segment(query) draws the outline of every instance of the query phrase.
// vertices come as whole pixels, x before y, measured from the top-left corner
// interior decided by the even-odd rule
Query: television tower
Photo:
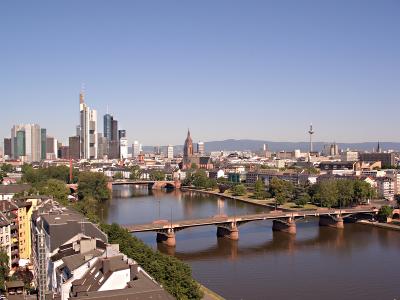
[[[310,143],[309,147],[310,149],[310,153],[313,152],[312,136],[314,133],[313,126],[314,125],[310,124],[310,128],[308,132],[310,137]]]

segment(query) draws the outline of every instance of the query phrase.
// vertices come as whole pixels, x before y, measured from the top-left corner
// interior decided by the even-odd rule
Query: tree
[[[1,168],[1,171],[8,173],[12,172],[14,169],[14,167],[10,164],[2,164],[0,170]]]
[[[272,197],[274,197],[277,204],[281,205],[292,198],[293,196],[294,187],[292,183],[278,178],[279,177],[274,177],[270,180],[269,187],[269,191]]]
[[[165,180],[165,173],[161,170],[152,170],[150,173],[150,180],[157,181],[161,181]]]
[[[344,179],[346,180],[337,180],[336,182],[338,193],[338,198],[339,206],[349,206],[352,202],[354,198],[354,180],[350,180]]]
[[[118,180],[119,179],[123,179],[123,175],[122,172],[116,172],[114,176],[115,177],[113,178]]]
[[[9,258],[7,254],[7,253],[2,250],[0,250],[0,288],[1,290],[5,290],[5,280],[6,280],[9,273]]]
[[[99,201],[103,201],[109,199],[111,195],[110,191],[107,185],[107,179],[104,174],[95,172],[82,172],[79,174],[78,187],[78,195],[79,199],[83,199],[90,196]]]
[[[65,182],[55,179],[49,179],[43,187],[41,188],[40,193],[45,195],[54,196],[52,197],[64,205],[66,204],[68,200],[68,196],[70,192],[68,188],[65,183]]]
[[[132,180],[136,180],[140,179],[141,175],[141,170],[139,166],[137,165],[130,167],[130,179]]]
[[[313,197],[314,204],[315,203],[321,204],[319,205],[321,206],[327,207],[329,208],[333,206],[337,206],[338,202],[338,190],[337,185],[335,180],[327,180],[321,182],[317,184],[315,193]]]
[[[381,207],[378,212],[378,220],[381,222],[386,222],[388,217],[391,217],[394,209],[389,206],[385,205]]]
[[[7,175],[7,173],[2,170],[0,170],[0,183],[2,183],[4,179]]]
[[[356,203],[360,203],[372,198],[375,197],[375,191],[367,182],[359,180],[355,180],[354,183],[354,199],[358,202]]]
[[[398,206],[400,206],[400,194],[396,194],[394,197],[394,198],[396,201]]]
[[[295,204],[299,206],[303,206],[310,202],[311,198],[309,194],[307,192],[306,187],[302,186],[299,186],[295,188],[294,195],[294,200]]]
[[[246,187],[242,184],[238,184],[238,185],[233,186],[231,190],[232,190],[233,197],[234,196],[241,196],[245,195],[247,191]]]
[[[254,197],[257,199],[265,199],[266,197],[265,187],[264,182],[260,179],[258,179],[255,184],[254,189]]]

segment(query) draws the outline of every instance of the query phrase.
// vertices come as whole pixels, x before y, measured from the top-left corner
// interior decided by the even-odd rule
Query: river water
[[[393,299],[400,299],[400,232],[386,230],[359,224],[345,224],[345,229],[341,230],[318,226],[318,220],[311,218],[297,223],[297,234],[293,236],[279,232],[272,232],[272,221],[250,222],[239,227],[240,236],[238,242],[216,237],[216,226],[209,226],[185,229],[176,233],[177,246],[172,249],[156,243],[156,234],[151,232],[135,234],[153,248],[177,257],[188,263],[192,268],[194,277],[201,283],[228,299]],[[209,217],[220,214],[230,215],[262,212],[267,210],[262,207],[221,198],[192,192],[149,192],[145,186],[114,186],[113,197],[103,209],[102,215],[107,221],[122,224],[132,224],[149,223],[155,220],[180,220]]]

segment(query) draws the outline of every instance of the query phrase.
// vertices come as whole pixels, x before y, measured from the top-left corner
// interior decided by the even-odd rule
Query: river
[[[238,242],[216,237],[216,226],[190,228],[177,232],[176,237],[177,246],[172,249],[156,243],[156,234],[151,232],[135,234],[153,248],[177,257],[188,263],[192,267],[194,278],[227,299],[392,299],[400,299],[400,286],[398,280],[400,273],[400,232],[392,231],[359,224],[345,224],[345,229],[341,230],[318,226],[318,219],[310,218],[297,223],[297,234],[293,236],[279,232],[272,232],[272,221],[250,222],[239,227],[240,236]],[[124,186],[114,186],[113,197],[101,211],[105,220],[122,224],[139,224],[161,219],[166,220],[179,220],[201,218],[222,214],[230,215],[262,212],[269,210],[262,207],[198,193],[174,191],[169,193],[159,191],[149,192],[146,187]]]

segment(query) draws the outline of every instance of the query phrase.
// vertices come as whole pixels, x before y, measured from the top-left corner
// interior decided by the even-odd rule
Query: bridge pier
[[[322,226],[326,226],[335,228],[342,229],[344,228],[344,224],[343,219],[340,215],[321,215],[319,218],[319,225]]]
[[[161,243],[167,245],[165,246],[174,247],[176,246],[176,241],[175,234],[173,229],[169,229],[168,232],[157,232],[157,237],[156,239],[157,243]]]
[[[290,218],[285,220],[279,219],[273,220],[273,224],[272,229],[274,231],[280,231],[285,232],[291,234],[296,234],[296,224],[293,218]]]
[[[217,237],[223,237],[227,238],[231,240],[238,240],[239,238],[239,232],[236,224],[233,224],[227,227],[218,226],[217,229]]]

